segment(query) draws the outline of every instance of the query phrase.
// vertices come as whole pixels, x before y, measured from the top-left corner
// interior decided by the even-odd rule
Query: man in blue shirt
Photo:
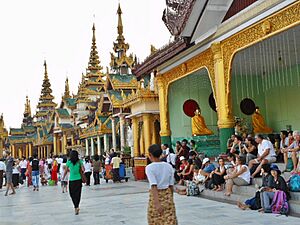
[[[211,172],[215,170],[215,168],[214,164],[212,164],[210,163],[210,159],[208,158],[204,158],[202,164],[202,168],[204,168],[200,170],[200,174],[207,177],[208,176],[209,176]]]

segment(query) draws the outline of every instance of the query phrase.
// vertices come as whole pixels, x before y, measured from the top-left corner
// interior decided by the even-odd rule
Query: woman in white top
[[[172,148],[170,148],[169,151],[169,153],[166,159],[167,159],[167,163],[169,163],[173,168],[173,169],[175,173],[176,158],[177,157]]]
[[[159,145],[156,144],[149,147],[149,157],[152,163],[146,167],[146,173],[150,186],[150,191],[148,209],[148,224],[173,225],[178,225],[177,220],[175,206],[173,198],[174,173],[171,165],[165,162],[161,162],[160,158],[162,151]]]
[[[92,166],[90,160],[89,156],[88,158],[87,156],[85,159],[84,165],[83,163],[84,169],[84,173],[86,177],[86,185],[89,186],[90,186],[90,179],[92,172]]]
[[[245,165],[246,158],[244,157],[238,156],[236,159],[236,167],[232,174],[227,174],[229,175],[224,176],[224,178],[226,181],[226,191],[225,195],[229,197],[232,193],[232,189],[234,184],[238,186],[245,186],[250,184],[250,177],[251,177],[249,168]]]

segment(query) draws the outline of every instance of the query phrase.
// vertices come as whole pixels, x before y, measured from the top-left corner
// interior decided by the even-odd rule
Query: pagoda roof
[[[60,123],[59,125],[61,128],[66,129],[73,128],[73,125],[68,123]]]
[[[65,100],[68,106],[72,107],[76,106],[76,98],[66,98]]]
[[[25,130],[24,132],[23,128],[10,128],[10,135],[16,136],[25,135]]]
[[[34,126],[23,126],[23,128],[26,133],[31,133],[36,131],[34,130],[36,130]]]
[[[113,89],[136,89],[137,87],[137,80],[135,76],[136,75],[130,74],[110,74],[106,76],[108,77],[107,82],[110,82]]]
[[[69,118],[70,116],[70,115],[67,109],[58,108],[57,110],[56,108],[56,113],[57,113],[59,117],[65,118]]]

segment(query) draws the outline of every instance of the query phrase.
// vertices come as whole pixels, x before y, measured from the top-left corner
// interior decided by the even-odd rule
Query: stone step
[[[241,193],[234,193],[230,196],[229,197],[224,195],[224,191],[222,192],[218,192],[206,189],[200,194],[200,198],[201,197],[209,199],[216,201],[228,203],[232,204],[236,204],[237,202],[238,201],[243,202],[248,199],[254,196],[255,190],[250,192],[251,191],[249,190],[254,188],[250,186],[248,186],[249,193],[245,192]],[[289,201],[290,207],[290,211],[291,215],[298,216],[300,216],[300,200],[291,200]],[[296,192],[292,193],[292,195],[295,199],[295,197],[300,198],[300,193],[295,193]]]

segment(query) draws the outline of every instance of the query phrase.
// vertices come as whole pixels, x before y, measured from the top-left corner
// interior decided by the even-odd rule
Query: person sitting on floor
[[[276,162],[276,154],[272,143],[268,140],[264,139],[264,137],[260,134],[259,134],[255,136],[255,140],[258,144],[258,156],[257,158],[250,161],[249,163],[249,167],[250,169],[255,166],[253,165],[259,164],[254,172],[253,171],[252,178],[254,178],[259,172],[260,174],[261,166],[264,164],[270,164]]]
[[[237,135],[235,135],[234,141],[230,151],[230,153],[238,155],[241,153],[242,147],[242,142],[243,140],[241,136]]]
[[[200,159],[195,151],[190,151],[189,155],[189,159],[192,159],[193,160],[193,164],[199,168],[203,167],[202,166],[202,164],[201,159]]]
[[[238,186],[245,186],[250,184],[250,172],[249,168],[245,165],[245,161],[246,161],[245,157],[238,156],[236,160],[236,165],[237,165],[235,169],[232,173],[225,176],[224,178],[226,181],[226,191],[225,196],[230,196],[232,193],[232,189],[234,184]]]
[[[299,131],[295,131],[293,132],[294,142],[282,151],[283,152],[286,166],[287,166],[288,158],[292,158],[293,164],[293,171],[296,171],[297,169],[297,164],[298,158],[300,155],[300,133]]]
[[[244,202],[246,203],[237,202],[238,207],[243,210],[249,209],[253,210],[257,210],[261,208],[261,198],[263,191],[265,191],[267,187],[269,187],[272,178],[270,164],[264,164],[261,169],[262,181],[262,185],[256,192],[254,197],[249,199]]]
[[[284,179],[281,175],[281,172],[277,166],[278,165],[273,165],[271,168],[271,172],[272,178],[270,179],[269,186],[265,188],[265,189],[261,196],[261,209],[259,209],[259,212],[265,212],[270,211],[271,204],[276,191],[280,190],[281,191],[285,192],[288,201],[290,198],[290,196],[287,185]]]
[[[215,164],[210,163],[210,159],[208,158],[204,158],[203,161],[202,165],[202,169],[198,172],[202,175],[206,177],[209,177],[210,173],[216,169],[214,165]]]
[[[227,149],[226,154],[229,154],[234,142],[235,136],[234,134],[232,135],[231,136],[227,141]]]
[[[223,158],[219,158],[218,161],[219,167],[215,169],[215,170],[211,172],[210,177],[212,179],[212,183],[214,187],[213,190],[216,191],[221,191],[223,190],[222,186],[225,182],[224,176],[226,175],[225,163]]]
[[[250,137],[248,137],[245,139],[245,143],[242,148],[242,155],[246,157],[246,164],[248,164],[251,160],[256,158],[257,156],[257,145],[254,139]]]
[[[181,185],[184,185],[184,182],[187,181],[192,181],[193,179],[194,167],[193,162],[190,158],[187,162],[187,163],[183,171],[179,174],[177,174],[183,178],[179,181],[180,186]]]

